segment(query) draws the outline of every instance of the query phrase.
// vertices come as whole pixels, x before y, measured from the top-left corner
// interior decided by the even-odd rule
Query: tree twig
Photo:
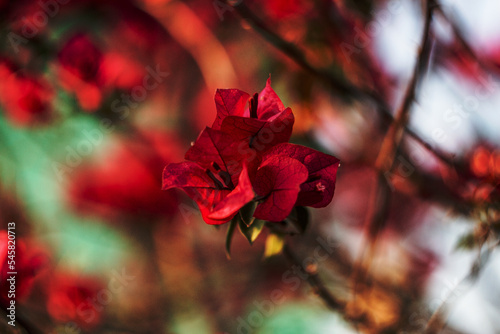
[[[376,92],[366,89],[358,87],[350,82],[346,78],[342,78],[325,70],[316,68],[308,62],[304,54],[295,44],[288,42],[272,30],[242,2],[233,6],[238,14],[250,24],[256,32],[258,32],[264,39],[281,51],[301,67],[327,84],[337,93],[345,95],[347,97],[359,100],[364,99],[371,101],[377,106],[377,110],[381,113],[382,119],[387,125],[392,124],[395,120],[387,104]],[[413,130],[406,126],[402,128],[406,133],[442,162],[450,167],[453,167],[453,160],[438,149],[435,148],[421,137]]]
[[[307,280],[313,289],[315,293],[319,296],[330,309],[334,311],[342,311],[345,307],[345,303],[339,300],[328,291],[319,277],[317,271],[308,269],[303,266],[301,262],[298,258],[291,250],[289,246],[285,244],[283,249],[283,253],[288,260],[293,264],[299,267],[302,272],[307,275]]]
[[[375,163],[377,173],[376,184],[372,194],[372,200],[368,211],[366,223],[368,238],[368,243],[361,253],[353,278],[355,283],[364,276],[363,271],[368,270],[367,264],[374,251],[380,231],[384,228],[388,212],[390,199],[390,187],[387,174],[391,172],[393,166],[396,153],[400,145],[403,135],[404,130],[408,122],[411,107],[416,97],[418,87],[421,82],[427,68],[428,62],[430,56],[432,40],[430,34],[430,28],[435,4],[434,0],[426,0],[424,4],[425,19],[423,32],[420,44],[420,48],[412,76],[406,90],[403,102],[396,112],[394,121],[389,128],[384,139]]]

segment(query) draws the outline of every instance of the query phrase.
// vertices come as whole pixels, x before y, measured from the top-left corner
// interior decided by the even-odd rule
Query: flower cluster
[[[294,116],[290,108],[286,108],[272,88],[269,78],[261,93],[252,95],[236,89],[218,89],[215,96],[217,115],[212,127],[205,128],[184,156],[186,161],[179,163],[172,163],[166,166],[163,173],[163,190],[175,187],[182,189],[199,205],[204,221],[209,224],[222,224],[231,220],[243,206],[254,200],[257,204],[253,216],[258,219],[275,222],[284,220],[290,213],[294,206],[324,207],[330,203],[333,197],[339,160],[333,156],[302,146],[288,143],[291,135],[294,122]]]

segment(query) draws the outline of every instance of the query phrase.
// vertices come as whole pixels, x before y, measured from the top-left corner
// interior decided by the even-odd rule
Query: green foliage
[[[241,217],[240,216],[239,223],[239,227],[240,231],[242,234],[249,242],[251,245],[255,241],[262,231],[265,224],[264,220],[257,219],[253,219],[249,226],[246,225]]]
[[[227,258],[230,259],[230,252],[231,244],[235,228],[238,223],[238,215],[235,217],[229,222],[226,236],[225,249]]]
[[[287,217],[287,221],[294,231],[299,234],[303,234],[307,228],[309,224],[310,218],[309,212],[306,207],[299,206],[295,206],[290,215]]]

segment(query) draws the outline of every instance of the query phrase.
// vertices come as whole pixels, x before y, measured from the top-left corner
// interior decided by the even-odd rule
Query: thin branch
[[[285,243],[283,250],[285,257],[293,264],[299,267],[303,273],[307,275],[307,280],[313,289],[315,293],[319,296],[330,309],[334,311],[342,311],[345,307],[345,303],[339,300],[328,291],[324,284],[319,277],[316,270],[309,270],[303,266],[301,262],[297,257],[291,250],[289,246]]]
[[[394,122],[391,125],[384,139],[377,158],[375,165],[377,172],[376,184],[372,194],[372,201],[368,211],[366,225],[369,239],[366,248],[361,252],[359,261],[354,274],[353,278],[355,282],[364,277],[363,270],[368,270],[366,265],[374,251],[380,231],[384,228],[389,208],[390,194],[390,187],[387,174],[391,172],[393,166],[396,153],[400,145],[403,135],[404,130],[407,124],[412,104],[416,98],[417,89],[426,71],[431,50],[431,43],[430,28],[435,4],[434,0],[428,0],[424,2],[425,11],[425,18],[424,27],[420,44],[420,48],[412,76],[406,90],[403,101],[396,113]]]
[[[408,122],[411,107],[416,98],[417,89],[422,80],[422,78],[426,72],[431,50],[430,28],[432,20],[432,14],[435,7],[433,0],[429,0],[425,2],[426,10],[424,28],[418,56],[409,85],[407,87],[403,101],[396,113],[394,121],[385,137],[376,162],[376,167],[382,170],[389,171],[392,167],[396,151],[401,142],[404,130]]]
[[[500,241],[497,241],[483,252],[482,249],[488,238],[489,234],[488,232],[481,242],[479,249],[478,255],[471,267],[468,273],[449,293],[445,299],[430,317],[425,329],[425,333],[429,334],[440,333],[445,326],[444,316],[447,310],[447,306],[467,292],[466,290],[470,289],[470,285],[476,281],[487,263],[493,250],[497,247]]]
[[[500,75],[500,68],[487,59],[480,57],[474,50],[467,41],[462,30],[455,20],[446,13],[441,6],[437,6],[437,11],[450,25],[454,35],[456,39],[460,45],[465,51],[479,66],[485,73],[494,72],[498,75]]]
[[[382,119],[386,124],[392,124],[395,120],[387,104],[376,92],[366,89],[360,88],[348,81],[348,78],[341,78],[333,74],[326,70],[316,68],[308,62],[304,54],[295,44],[288,42],[268,27],[242,2],[233,6],[239,15],[249,23],[253,28],[257,32],[266,40],[304,69],[330,86],[335,92],[357,100],[366,99],[372,102],[377,106],[377,110],[381,113]],[[403,129],[406,133],[442,162],[448,166],[453,167],[453,160],[445,154],[431,145],[423,139],[414,131],[405,126]]]
[[[318,77],[323,81],[329,84],[337,92],[353,98],[358,98],[369,97],[368,93],[362,91],[357,87],[353,85],[346,80],[342,80],[324,71],[322,71],[316,68],[307,61],[304,54],[295,44],[288,42],[270,29],[242,2],[239,4],[235,4],[234,7],[240,16],[248,22],[254,29],[271,44],[277,48],[303,68],[312,74]]]

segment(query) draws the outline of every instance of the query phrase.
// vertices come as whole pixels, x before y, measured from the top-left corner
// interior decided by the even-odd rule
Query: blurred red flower
[[[264,89],[258,94],[249,99],[249,107],[244,109],[245,104],[244,102],[250,95],[237,89],[220,89],[216,91],[215,99],[217,111],[217,116],[211,128],[218,129],[229,134],[236,140],[246,139],[250,141],[250,147],[255,148],[258,152],[262,152],[280,143],[288,142],[291,136],[294,120],[294,116],[290,108],[285,108],[282,102],[271,87],[271,82],[269,78]]]
[[[90,39],[89,37],[83,34],[77,34],[68,40],[68,41],[60,51],[58,55],[58,59],[63,68],[78,78],[86,82],[93,83],[91,82],[97,83],[100,81],[99,72],[103,59],[103,54]]]
[[[93,277],[84,277],[68,274],[57,274],[51,277],[51,282],[48,287],[47,310],[50,316],[55,320],[59,322],[74,322],[80,327],[88,330],[99,324],[102,317],[104,306],[100,300],[109,301],[100,295],[104,292],[109,293],[102,281]]]
[[[161,192],[161,182],[157,177],[161,172],[166,161],[171,161],[179,157],[177,138],[170,136],[162,136],[152,135],[143,141],[123,140],[119,141],[116,146],[111,147],[105,158],[101,159],[97,156],[76,168],[71,176],[71,181],[68,191],[72,206],[86,213],[95,213],[103,215],[130,215],[147,219],[157,215],[170,215],[176,212],[178,202],[174,192]]]
[[[43,79],[17,72],[15,65],[7,61],[0,61],[0,79],[2,82],[0,89],[0,102],[3,106],[6,117],[15,125],[24,126],[46,123],[53,118],[53,112],[51,102],[53,94],[52,90],[49,86]]]
[[[88,35],[81,33],[76,33],[64,44],[58,54],[58,76],[63,88],[71,92],[75,93],[81,107],[87,111],[94,111],[99,108],[105,95],[114,88],[118,88],[126,90],[134,86],[142,83],[142,79],[144,75],[144,68],[135,61],[115,51],[102,51]]]

